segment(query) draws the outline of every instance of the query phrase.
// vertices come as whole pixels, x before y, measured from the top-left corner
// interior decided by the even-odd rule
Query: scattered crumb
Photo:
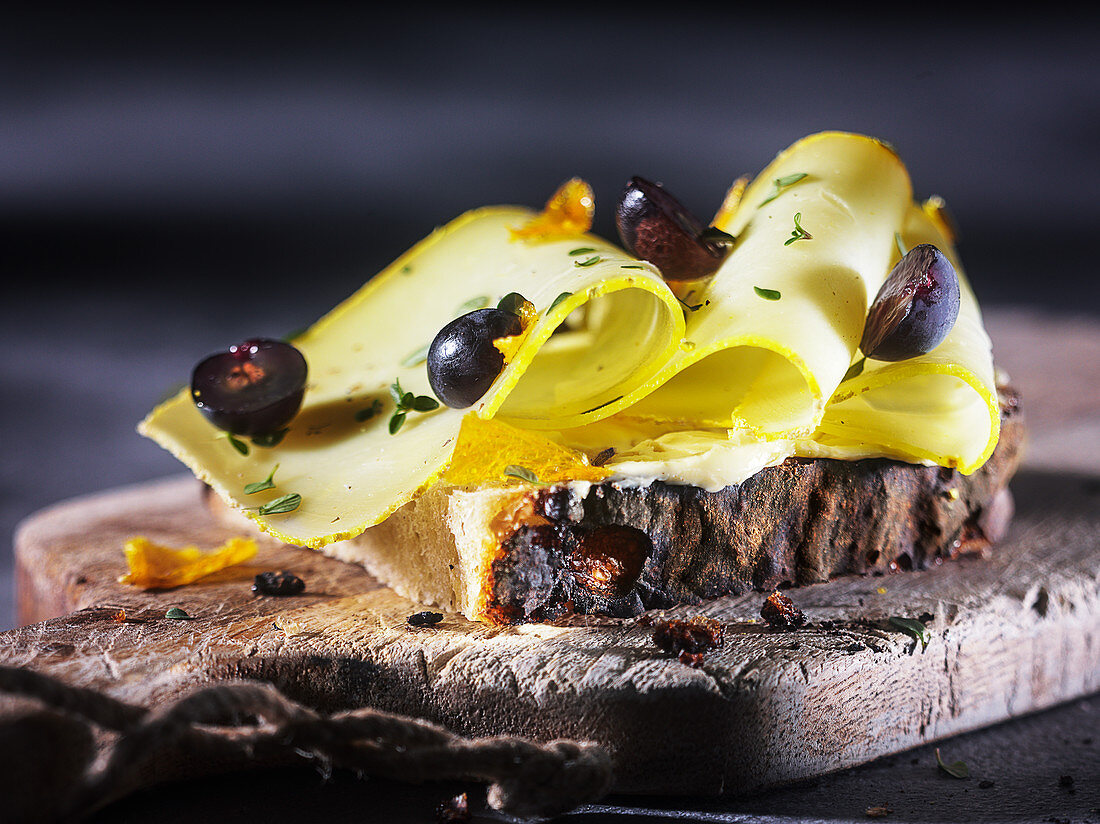
[[[865,810],[865,814],[869,817],[874,818],[878,818],[886,816],[893,812],[891,808],[887,805],[883,804],[869,807]]]
[[[769,626],[785,628],[798,628],[806,623],[805,615],[793,602],[789,597],[776,590],[765,600],[760,612],[761,616]]]
[[[442,613],[430,611],[422,611],[407,617],[407,624],[414,627],[427,627],[434,626],[442,621],[444,617]]]
[[[255,575],[252,591],[255,595],[266,595],[282,597],[301,594],[305,589],[305,583],[301,578],[287,571],[268,571]]]
[[[286,636],[291,637],[302,633],[302,625],[296,620],[281,615],[276,617],[273,623],[274,628],[284,633]]]
[[[676,654],[682,663],[697,668],[703,664],[703,653],[722,644],[722,626],[716,619],[699,615],[688,619],[670,619],[657,622],[653,634],[654,643],[663,651]]]

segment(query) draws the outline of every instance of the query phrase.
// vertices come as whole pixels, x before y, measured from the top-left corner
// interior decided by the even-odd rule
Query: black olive
[[[276,340],[256,338],[231,347],[226,351],[209,356],[197,364],[192,373],[191,392],[195,404],[214,425],[235,435],[252,436],[271,436],[283,429],[299,411],[303,399],[307,376],[307,366],[304,356],[291,344]]]
[[[523,326],[519,316],[497,308],[485,308],[460,316],[443,327],[430,345],[427,357],[427,370],[429,383],[434,394],[442,403],[452,408],[464,408],[470,406],[483,396],[503,369],[505,364],[503,353],[493,345],[495,340],[523,333]]]
[[[659,184],[634,176],[628,183],[620,199],[616,214],[617,228],[624,248],[636,257],[648,261],[656,266],[667,281],[688,280],[710,276],[717,270],[729,248],[725,245],[707,240],[704,235],[706,226]]]
[[[884,361],[899,361],[925,354],[940,344],[955,324],[960,307],[960,289],[957,273],[947,257],[933,244],[920,244],[909,251],[893,269],[879,290],[870,308],[859,347],[866,357]]]

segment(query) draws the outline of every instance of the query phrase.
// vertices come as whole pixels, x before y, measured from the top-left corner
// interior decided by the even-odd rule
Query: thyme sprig
[[[470,312],[485,308],[490,305],[491,301],[490,297],[486,295],[482,295],[469,299],[457,307],[456,315],[461,316]]]
[[[908,251],[899,231],[895,232],[894,237],[895,243],[901,257],[904,258]]]
[[[568,291],[564,291],[557,296],[550,305],[547,310],[549,312],[553,310],[561,303],[573,295],[573,293]]]
[[[220,435],[225,438],[229,443],[237,452],[243,456],[248,456],[250,452],[250,448],[246,442],[238,438],[230,432],[224,432]]]
[[[862,357],[853,363],[842,378],[841,383],[862,374],[866,364],[866,357]]]
[[[410,367],[415,366],[425,361],[430,347],[430,343],[422,346],[410,353],[401,361],[400,365],[404,367]]]
[[[274,475],[280,464],[276,464],[265,480],[249,483],[244,488],[244,493],[250,495],[258,492],[267,490],[275,487],[274,479]]]
[[[807,173],[795,173],[779,178],[773,179],[773,190],[758,206],[762,206],[774,200],[788,187],[800,181],[808,176]]]
[[[922,652],[926,649],[928,644],[931,639],[931,635],[925,624],[918,620],[902,617],[891,616],[888,620],[889,624],[913,638],[914,642],[913,650],[915,650],[916,643],[920,643]]]
[[[298,493],[288,493],[265,504],[258,508],[259,515],[284,514],[296,510],[300,505],[303,497]]]
[[[784,246],[788,246],[799,240],[809,240],[814,237],[800,225],[801,216],[801,211],[794,214],[794,228],[789,239],[784,242]]]
[[[756,286],[753,287],[755,294],[765,300],[776,301],[780,300],[782,296],[780,291],[772,289]]]
[[[949,763],[944,762],[941,756],[939,748],[935,748],[935,754],[938,768],[952,777],[959,779],[966,779],[970,777],[969,769],[965,762],[960,760]]]
[[[391,435],[396,434],[404,424],[408,413],[412,411],[421,412],[428,412],[439,408],[440,404],[435,398],[423,395],[418,396],[411,392],[404,391],[400,385],[399,380],[395,380],[390,389],[391,396],[395,403],[395,410],[389,421],[389,431]]]
[[[532,484],[538,484],[539,480],[535,473],[525,467],[517,465],[507,465],[502,473],[506,476],[518,478]]]

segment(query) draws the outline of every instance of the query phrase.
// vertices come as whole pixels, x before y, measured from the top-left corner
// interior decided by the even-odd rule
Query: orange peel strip
[[[594,192],[591,186],[581,178],[572,178],[560,186],[547,202],[542,212],[520,227],[512,230],[512,237],[527,240],[547,240],[583,234],[591,229],[595,210]]]
[[[504,473],[509,466],[520,466],[534,474],[540,483],[549,484],[575,480],[599,481],[609,476],[611,471],[601,467],[591,466],[584,454],[555,443],[536,431],[517,428],[496,419],[481,419],[475,413],[464,417],[451,462],[444,476],[444,481],[455,486],[474,486],[484,483],[520,482]]]
[[[143,536],[136,536],[126,541],[124,551],[129,568],[129,573],[120,577],[120,582],[148,589],[165,589],[188,584],[222,569],[242,563],[252,558],[257,552],[256,541],[250,538],[235,537],[228,540],[218,549],[212,552],[205,552],[196,546],[174,548],[154,543]]]

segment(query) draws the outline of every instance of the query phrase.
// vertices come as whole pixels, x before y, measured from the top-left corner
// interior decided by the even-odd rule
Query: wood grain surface
[[[616,792],[705,794],[762,788],[834,771],[1100,690],[1100,407],[1100,330],[1094,322],[1041,318],[1016,312],[989,317],[998,361],[1021,392],[1031,435],[1025,464],[1013,485],[1018,514],[1008,536],[988,558],[952,561],[923,572],[844,578],[789,591],[809,620],[800,630],[769,629],[758,617],[763,593],[726,598],[669,615],[705,614],[721,621],[725,642],[694,669],[654,645],[651,629],[633,619],[564,626],[490,628],[450,615],[433,628],[411,628],[405,618],[422,608],[378,585],[364,571],[313,552],[265,541],[255,562],[173,591],[143,592],[117,582],[125,567],[121,543],[137,533],[168,544],[217,545],[230,534],[208,517],[197,482],[187,475],[60,504],[25,521],[16,540],[21,628],[0,634],[0,662],[32,669],[145,706],[160,706],[197,685],[242,679],[269,681],[291,698],[322,710],[369,706],[424,718],[464,735],[516,734],[541,740],[563,737],[600,743],[613,757]],[[255,597],[249,588],[257,571],[288,568],[306,580],[306,593],[292,598]],[[932,636],[925,648],[889,622],[890,617],[924,618]],[[190,621],[164,618],[172,605],[188,611]],[[1075,358],[1054,357],[1072,340]]]

